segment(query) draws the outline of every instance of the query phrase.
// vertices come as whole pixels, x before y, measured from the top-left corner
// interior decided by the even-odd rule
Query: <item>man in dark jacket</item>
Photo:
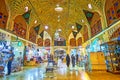
[[[75,67],[75,57],[72,53],[71,60],[72,58],[72,67]]]
[[[66,59],[66,64],[68,68],[70,64],[70,59],[69,54],[67,54]]]

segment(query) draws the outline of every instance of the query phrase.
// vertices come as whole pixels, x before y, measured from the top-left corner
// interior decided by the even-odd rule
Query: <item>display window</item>
[[[24,65],[29,66],[33,66],[37,65],[38,62],[36,61],[38,61],[37,58],[38,57],[37,50],[36,46],[32,44],[28,44],[30,45],[26,46],[24,58]]]

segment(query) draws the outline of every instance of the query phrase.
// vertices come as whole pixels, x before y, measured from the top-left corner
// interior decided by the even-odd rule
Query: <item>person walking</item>
[[[66,64],[68,68],[70,64],[70,59],[69,54],[67,54],[66,59]]]
[[[72,58],[72,67],[75,67],[75,57],[72,53],[71,60]]]
[[[78,53],[77,55],[76,53],[76,63],[78,66],[79,57]]]
[[[14,54],[12,50],[9,51],[8,64],[7,63],[8,74],[6,75],[10,75],[11,73],[11,68],[12,62],[14,58],[15,55]]]

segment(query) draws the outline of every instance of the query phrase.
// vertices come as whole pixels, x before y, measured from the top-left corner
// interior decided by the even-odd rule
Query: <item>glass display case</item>
[[[112,41],[102,44],[101,45],[101,50],[104,52],[105,56],[106,63],[107,71],[110,72],[116,73],[120,73],[120,46],[119,41]]]

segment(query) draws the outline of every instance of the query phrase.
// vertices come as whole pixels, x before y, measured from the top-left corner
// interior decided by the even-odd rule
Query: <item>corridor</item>
[[[70,66],[69,70],[64,63],[61,68],[54,68],[54,71],[52,72],[48,71],[50,72],[45,72],[46,65],[40,64],[43,66],[33,67],[24,67],[24,70],[20,72],[13,73],[9,76],[5,76],[2,78],[1,76],[0,80],[120,80],[120,76],[119,75],[111,74],[113,73],[108,73],[104,71],[100,71],[86,72],[83,70],[82,69],[82,68],[76,66],[75,68],[71,68]]]

